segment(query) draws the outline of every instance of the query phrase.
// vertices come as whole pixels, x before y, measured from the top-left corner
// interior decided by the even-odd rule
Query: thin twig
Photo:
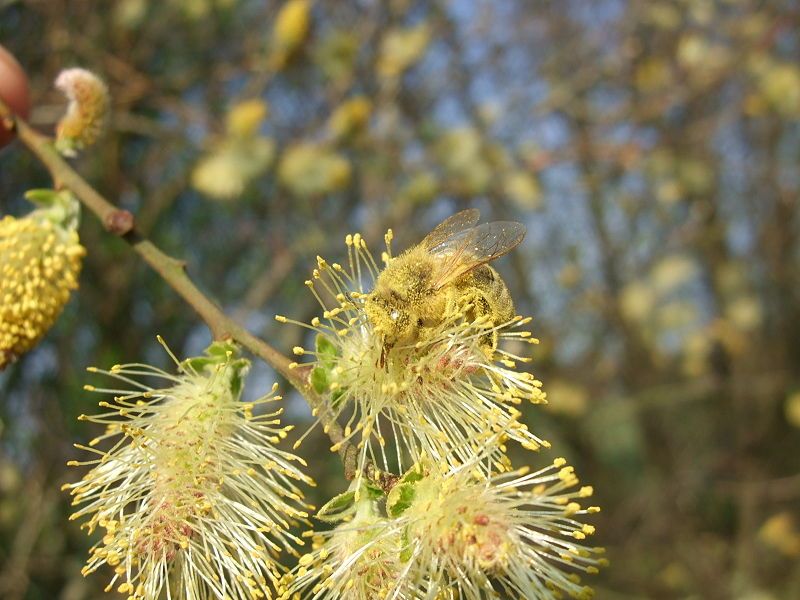
[[[22,119],[12,116],[8,107],[0,99],[0,118],[10,119],[21,142],[31,150],[48,169],[57,187],[69,189],[87,209],[94,213],[109,232],[125,240],[139,256],[159,274],[163,280],[191,306],[210,329],[215,339],[231,339],[239,343],[274,368],[290,382],[307,401],[323,426],[323,430],[337,448],[343,462],[346,477],[351,480],[356,474],[355,457],[357,453],[354,445],[346,441],[342,428],[310,384],[308,368],[292,368],[292,361],[266,342],[254,335],[228,316],[208,297],[198,288],[185,272],[185,263],[167,254],[137,231],[132,214],[116,207],[84,180],[56,151],[50,138],[35,131]]]

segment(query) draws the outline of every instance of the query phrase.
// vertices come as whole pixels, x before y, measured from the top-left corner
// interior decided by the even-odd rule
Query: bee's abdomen
[[[471,271],[472,279],[472,285],[478,288],[483,294],[490,306],[490,311],[493,315],[493,321],[497,324],[505,322],[511,319],[515,316],[515,312],[512,298],[506,285],[496,270],[492,267],[488,265],[482,265]]]

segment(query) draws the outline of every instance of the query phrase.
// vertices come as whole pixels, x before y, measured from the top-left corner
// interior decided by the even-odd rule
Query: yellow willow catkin
[[[303,326],[316,334],[314,350],[296,346],[294,354],[311,358],[304,363],[312,367],[311,382],[324,399],[330,414],[347,419],[344,429],[345,440],[358,446],[358,473],[371,460],[385,470],[403,469],[424,454],[436,460],[463,463],[484,452],[488,439],[511,439],[534,451],[550,444],[529,430],[520,420],[522,413],[518,408],[523,402],[543,403],[547,400],[540,381],[519,366],[527,364],[531,358],[517,354],[538,341],[527,328],[532,318],[517,315],[495,326],[484,318],[469,319],[463,309],[444,314],[440,322],[431,327],[426,338],[413,343],[395,345],[388,351],[365,308],[367,295],[380,274],[377,262],[360,234],[346,236],[347,267],[318,257],[318,263],[306,285],[320,304],[323,313],[306,324],[278,314],[277,321]],[[491,459],[497,469],[504,470],[508,462],[503,444],[498,445]],[[485,350],[486,335],[495,335],[499,345],[490,357]],[[387,263],[391,260],[391,233],[387,233],[384,258]],[[394,450],[386,440],[394,440]],[[330,449],[339,451],[338,443]]]
[[[307,532],[313,547],[281,581],[278,600],[372,600],[376,598],[402,600],[495,600],[501,597],[534,600],[564,598],[589,599],[593,589],[581,582],[581,576],[594,574],[607,564],[603,548],[590,545],[587,540],[596,530],[583,519],[600,511],[599,507],[583,505],[593,494],[592,486],[581,486],[573,468],[561,457],[534,473],[525,468],[494,475],[484,473],[483,456],[456,467],[433,463],[424,459],[400,478],[383,502],[365,486],[336,497],[318,511],[317,519],[341,522],[334,529]]]
[[[280,561],[286,553],[295,555],[304,542],[291,532],[309,516],[298,483],[314,484],[302,471],[306,461],[277,447],[293,427],[281,424],[282,407],[275,408],[277,384],[263,397],[246,403],[241,398],[249,362],[239,357],[236,346],[222,342],[212,344],[202,356],[179,361],[158,338],[176,364],[176,374],[141,363],[117,365],[108,370],[89,369],[116,380],[109,389],[87,385],[86,390],[110,395],[111,399],[98,403],[104,412],[79,418],[105,426],[105,432],[85,445],[76,445],[89,456],[84,461],[70,461],[70,466],[92,466],[80,480],[62,487],[72,495],[75,511],[70,519],[83,521],[82,527],[91,533],[99,529],[105,533],[91,549],[83,575],[103,569],[111,576],[108,589],[116,589],[130,600],[210,600],[214,599],[245,600],[274,598],[272,589],[285,570]]]
[[[603,548],[589,545],[586,540],[596,529],[583,521],[584,517],[597,513],[601,508],[582,504],[594,494],[592,486],[581,486],[573,468],[561,457],[534,473],[527,468],[489,476],[482,471],[479,460],[456,467],[419,464],[417,473],[393,489],[387,501],[390,513],[399,515],[394,524],[403,531],[407,544],[401,555],[410,564],[407,577],[417,587],[410,597],[429,598],[439,590],[447,588],[458,600],[489,600],[504,592],[508,597],[542,600],[567,597],[585,600],[592,597],[594,591],[581,581],[581,574],[594,574],[607,563]]]
[[[298,49],[304,42],[309,32],[311,3],[307,0],[289,0],[281,8],[276,17],[272,31],[270,64],[274,68],[279,69],[283,67],[290,55]]]
[[[0,369],[35,346],[56,321],[69,298],[70,292],[78,287],[78,279],[85,250],[79,243],[77,232],[72,228],[66,228],[46,217],[42,211],[34,211],[27,216],[19,219],[6,215],[0,222]]]

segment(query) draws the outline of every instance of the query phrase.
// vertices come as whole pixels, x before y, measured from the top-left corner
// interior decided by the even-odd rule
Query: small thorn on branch
[[[106,230],[118,236],[122,236],[130,232],[134,226],[134,217],[132,213],[126,210],[119,209],[121,210],[115,210],[107,214],[104,218],[103,223]]]

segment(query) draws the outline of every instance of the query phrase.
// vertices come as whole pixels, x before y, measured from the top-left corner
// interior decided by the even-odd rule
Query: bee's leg
[[[462,295],[460,299],[462,307],[468,306],[468,308],[464,313],[464,317],[467,322],[473,323],[487,315],[492,315],[492,306],[484,293],[477,289],[474,289]],[[491,359],[498,344],[499,336],[496,331],[488,331],[480,337],[479,345],[482,351],[486,354],[487,358]],[[486,323],[487,329],[493,328],[495,324],[493,318]]]
[[[487,329],[492,329],[481,337],[480,344],[481,348],[488,358],[491,359],[497,346],[499,339],[499,334],[494,329],[495,322],[492,318],[492,307],[485,294],[481,291],[475,290],[472,295],[474,296],[472,302],[476,320],[488,316],[490,317],[485,324]]]
[[[380,356],[378,360],[378,365],[383,369],[387,370],[387,357],[392,348],[394,344],[384,343],[381,348],[381,352]]]
[[[463,316],[463,317],[467,322],[472,323],[481,316],[482,304],[480,301],[480,294],[474,290],[470,291],[464,291],[458,296],[457,309]]]

